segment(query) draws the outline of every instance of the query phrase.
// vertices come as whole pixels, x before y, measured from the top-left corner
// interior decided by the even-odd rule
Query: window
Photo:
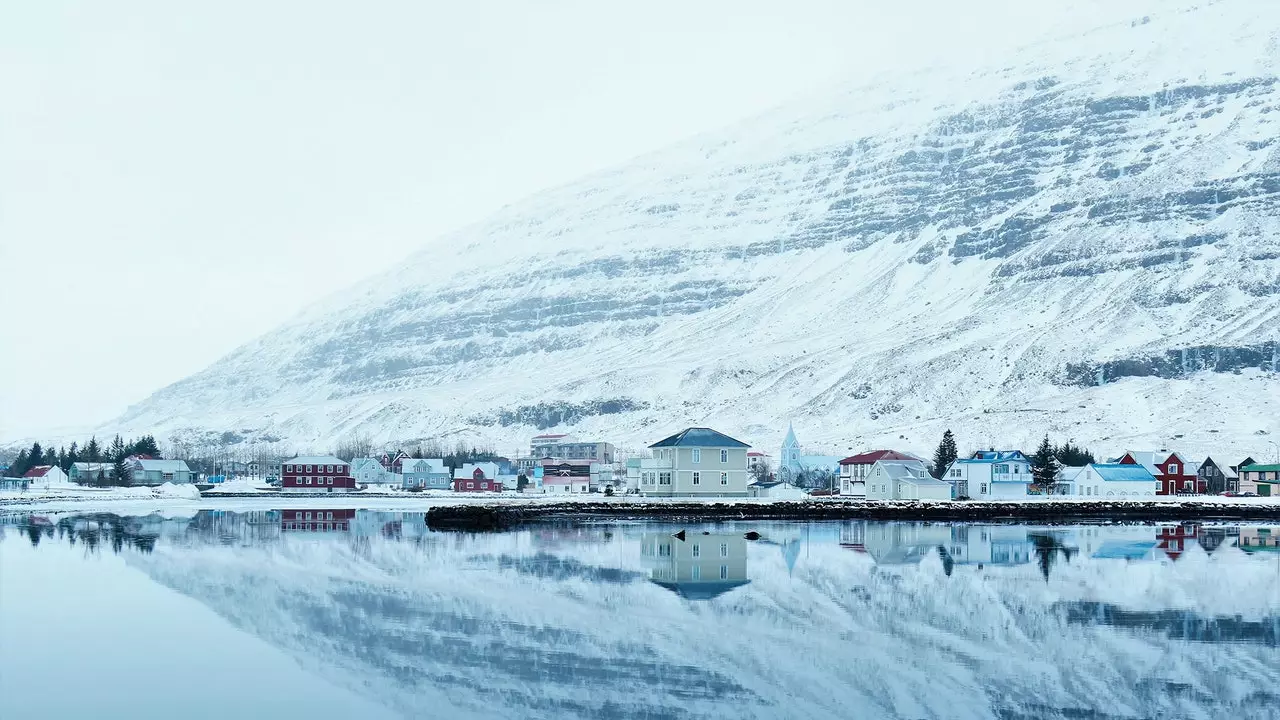
[[[692,463],[697,464],[701,463],[701,448],[693,448],[692,451]]]
[[[696,485],[700,484],[700,472],[692,472],[692,484]]]
[[[720,475],[720,484],[723,486],[727,486],[728,482],[728,474],[723,471]]]
[[[727,565],[720,565],[720,577],[722,580],[727,579],[728,574],[727,571]]]
[[[692,569],[691,579],[695,581],[700,581],[701,578],[700,567],[695,565]]]
[[[312,480],[310,477],[306,477],[305,479],[305,483],[308,485],[312,484]]]
[[[728,451],[723,448],[720,452],[721,461],[720,459],[721,464],[726,464],[728,461]]]
[[[325,480],[327,485],[332,485],[333,483],[333,478],[328,476]]]
[[[672,476],[670,472],[663,472],[659,474],[659,483],[662,485],[671,485],[672,480]]]
[[[305,515],[305,519],[309,521],[312,519],[312,513],[310,512],[306,512]]]
[[[986,483],[981,483],[980,486],[980,494],[986,495],[988,491],[987,488],[988,487]]]
[[[326,513],[326,519],[331,520],[333,519],[333,514],[331,511]]]
[[[720,557],[727,557],[728,551],[727,543],[722,543],[720,546]]]
[[[1013,465],[1013,468],[1014,474],[1020,474],[1021,465]]]
[[[474,489],[475,487],[475,482],[473,481],[468,481],[466,484],[466,488],[469,489]]]
[[[876,476],[880,476],[882,473],[882,467],[878,466],[876,466],[875,471]]]
[[[700,545],[696,543],[692,547],[692,556],[696,558],[700,557]]]
[[[1176,475],[1179,471],[1179,466],[1175,463],[1169,463],[1167,473]]]
[[[313,471],[313,466],[311,465],[307,465],[305,466],[305,470],[308,474],[309,473]]]

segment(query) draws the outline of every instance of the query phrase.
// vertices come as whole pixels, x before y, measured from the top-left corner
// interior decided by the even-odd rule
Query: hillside
[[[358,431],[380,440],[455,436],[513,445],[536,429],[558,425],[625,444],[652,441],[685,424],[709,424],[763,446],[774,447],[792,418],[807,440],[853,449],[888,443],[922,452],[949,426],[965,446],[1031,444],[1045,431],[1099,448],[1160,444],[1200,451],[1258,452],[1280,425],[1280,4],[1224,0],[1214,3],[1172,3],[1163,13],[1030,47],[980,73],[943,69],[885,77],[873,85],[840,89],[812,105],[792,106],[527,199],[464,231],[436,240],[387,274],[329,300],[190,377],[143,400],[103,429],[168,434],[209,429],[317,446]]]

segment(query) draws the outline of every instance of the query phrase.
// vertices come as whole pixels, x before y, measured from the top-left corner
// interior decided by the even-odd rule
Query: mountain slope
[[[684,423],[710,423],[770,446],[793,416],[810,439],[856,446],[888,440],[922,450],[947,425],[972,444],[1027,444],[1045,430],[1108,446],[1176,441],[1186,449],[1249,449],[1253,433],[1280,433],[1280,220],[1280,6],[1225,0],[1181,8],[1030,49],[985,72],[922,72],[843,91],[809,108],[787,108],[512,205],[484,223],[433,243],[399,268],[241,348],[201,373],[159,391],[110,426],[169,432],[190,428],[236,429],[315,445],[358,430],[385,439],[471,434],[509,442],[537,427],[561,424],[624,442],[649,441]]]

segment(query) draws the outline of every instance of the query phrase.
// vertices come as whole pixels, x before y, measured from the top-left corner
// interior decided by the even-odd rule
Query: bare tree
[[[373,451],[373,443],[367,434],[355,433],[339,441],[334,451],[334,455],[348,462],[358,457],[368,457]]]

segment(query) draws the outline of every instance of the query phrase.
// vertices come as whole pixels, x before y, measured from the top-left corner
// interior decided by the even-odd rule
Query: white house
[[[956,460],[948,468],[943,478],[955,487],[955,497],[969,497],[976,500],[981,499],[1022,498],[1028,496],[1028,487],[1033,478],[1029,459],[1019,450],[989,451],[976,451],[971,457]]]
[[[919,460],[914,456],[890,450],[875,450],[844,458],[839,461],[839,490],[841,495],[846,495],[856,498],[866,498],[866,478],[876,462],[882,460]]]
[[[689,428],[649,446],[654,457],[642,459],[640,491],[648,496],[686,497],[747,496],[748,464],[746,454],[751,446],[709,428]]]
[[[51,466],[36,466],[29,469],[23,476],[27,488],[44,490],[53,489],[67,489],[73,487],[67,475],[59,466],[53,465]]]
[[[1142,498],[1154,498],[1160,486],[1159,480],[1142,464],[1094,463],[1079,469],[1075,472],[1061,474],[1054,494],[1063,496],[1111,499]]]
[[[808,492],[792,484],[782,481],[758,481],[747,486],[749,496],[753,497],[790,500],[804,500],[810,497]]]
[[[952,496],[952,486],[948,483],[934,479],[923,462],[919,460],[880,460],[873,465],[866,478],[866,499],[871,500],[949,500]]]
[[[403,476],[389,471],[378,458],[365,457],[363,458],[354,458],[351,462],[351,473],[358,484],[372,486],[401,487],[403,483]]]

